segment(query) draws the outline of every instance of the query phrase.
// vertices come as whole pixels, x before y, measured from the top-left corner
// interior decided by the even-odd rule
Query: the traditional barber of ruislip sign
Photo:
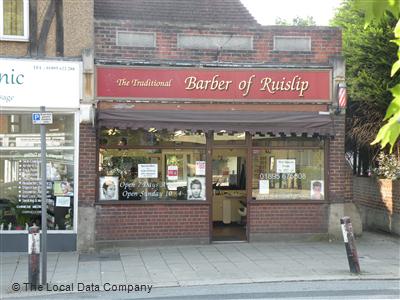
[[[118,96],[125,99],[134,98],[144,99],[148,98],[155,99],[201,99],[228,100],[233,101],[242,99],[264,101],[276,100],[291,101],[304,101],[313,100],[329,102],[331,98],[331,72],[327,70],[282,70],[260,69],[254,70],[242,69],[238,70],[226,69],[214,69],[152,68],[148,69],[138,68],[117,68],[103,67],[98,69],[98,97]]]

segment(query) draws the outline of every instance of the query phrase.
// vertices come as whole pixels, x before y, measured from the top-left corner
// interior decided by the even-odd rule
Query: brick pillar
[[[328,191],[330,204],[329,207],[328,230],[329,235],[333,238],[339,239],[342,238],[342,234],[339,220],[345,216],[349,216],[353,225],[354,234],[358,235],[362,233],[362,224],[360,214],[352,198],[352,181],[349,173],[349,169],[346,165],[345,156],[345,114],[341,114],[334,117],[335,133],[334,138],[330,140],[329,155],[329,168],[328,172],[329,184],[329,189]]]
[[[329,191],[328,189],[329,199],[331,203],[335,203],[352,202],[349,191],[351,190],[351,183],[348,177],[345,158],[345,148],[344,144],[345,140],[345,115],[339,115],[334,117],[335,131],[335,136],[330,140],[328,169]]]
[[[95,227],[96,213],[94,205],[96,194],[96,181],[97,177],[96,170],[97,159],[96,142],[96,129],[90,124],[81,124],[80,127],[79,163],[79,187],[78,210],[78,251],[89,251],[94,249],[95,235]]]

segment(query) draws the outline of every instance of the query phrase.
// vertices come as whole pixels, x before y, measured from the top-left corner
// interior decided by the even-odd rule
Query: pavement
[[[47,277],[51,292],[59,292],[68,287],[74,292],[90,289],[97,286],[102,290],[115,287],[131,286],[145,290],[151,287],[166,287],[245,283],[297,281],[346,280],[381,279],[391,279],[400,280],[400,238],[396,236],[369,232],[364,232],[362,236],[355,241],[359,257],[361,274],[350,274],[344,243],[340,241],[294,241],[239,243],[214,243],[209,245],[146,247],[127,247],[102,250],[100,253],[84,254],[73,252],[48,253],[48,270]],[[28,255],[24,253],[0,253],[0,299],[26,296],[31,293],[38,294],[25,285],[28,281]]]

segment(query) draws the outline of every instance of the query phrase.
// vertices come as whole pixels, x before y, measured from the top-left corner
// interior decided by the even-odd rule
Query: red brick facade
[[[325,233],[327,229],[327,210],[328,206],[325,204],[301,203],[272,203],[252,202],[248,219],[250,222],[250,241],[252,233]]]
[[[79,198],[78,207],[87,207],[94,206],[96,194],[97,170],[96,172],[97,159],[96,136],[96,130],[92,125],[88,124],[80,124],[80,135],[79,158]]]
[[[344,152],[345,128],[345,120],[344,115],[340,115],[335,117],[335,137],[330,141],[328,158],[329,156],[328,178],[327,178],[329,186],[328,194],[330,202],[347,202],[352,200],[351,195],[350,188],[351,182],[345,179],[348,179],[347,174],[348,169],[347,169]]]
[[[261,26],[254,24],[244,26],[220,24],[217,26],[193,24],[174,24],[170,22],[122,20],[107,19],[95,14],[95,57],[98,64],[152,65],[173,67],[183,63],[191,65],[219,64],[233,68],[240,64],[268,67],[278,66],[284,68],[288,65],[300,68],[325,67],[331,66],[331,58],[341,56],[341,32],[339,28],[323,27],[307,27]],[[118,240],[181,238],[210,238],[210,203],[196,204],[159,203],[147,204],[131,203],[133,204],[96,204],[96,241]],[[328,200],[324,203],[287,202],[281,203],[263,201],[250,203],[248,219],[251,239],[251,233],[323,233],[327,232],[329,202],[342,202],[351,201],[349,181],[345,181],[344,136],[344,115],[334,116],[335,122],[335,135],[327,144],[328,161],[326,165],[327,171]],[[86,127],[82,128],[80,162],[80,197],[81,205],[94,205],[95,201],[96,164],[94,136],[92,130]],[[177,46],[177,34],[252,36],[253,42],[253,50],[182,49]],[[157,46],[147,48],[116,46],[117,31],[155,33]],[[311,38],[311,51],[274,51],[274,36],[298,36]],[[90,137],[86,143],[85,136]]]
[[[209,237],[209,208],[208,204],[189,205],[175,204],[169,204],[107,205],[97,205],[96,232],[96,238],[98,241],[105,240],[124,240],[147,239],[184,238],[196,238],[200,239]]]
[[[386,179],[382,179],[378,180],[374,178],[354,177],[353,179],[354,201],[359,205],[374,209],[385,211],[390,214],[400,214],[400,181],[394,181]]]
[[[341,55],[341,32],[338,28],[322,27],[309,27],[303,28],[279,26],[255,27],[246,30],[242,27],[216,28],[209,27],[201,28],[197,26],[171,26],[164,24],[154,24],[135,22],[127,20],[122,21],[110,20],[95,20],[95,46],[96,58],[116,60],[120,59],[129,60],[162,61],[195,61],[210,62],[263,63],[286,63],[308,65],[328,64],[330,57]],[[215,50],[183,49],[177,48],[177,35],[183,33],[188,34],[211,35],[236,35],[253,36],[254,50],[224,50],[219,53]],[[116,31],[141,32],[151,32],[156,34],[156,48],[141,48],[116,46]],[[306,36],[311,38],[311,52],[298,52],[278,51],[273,51],[273,36]]]

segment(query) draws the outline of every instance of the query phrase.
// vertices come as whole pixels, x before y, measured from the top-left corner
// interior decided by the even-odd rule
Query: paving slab
[[[52,253],[48,256],[48,281],[52,284],[69,284],[73,283],[100,284],[108,283],[113,284],[150,284],[161,287],[218,284],[308,280],[375,279],[400,279],[400,238],[392,236],[366,232],[356,243],[360,260],[361,274],[350,274],[344,244],[340,242],[319,241],[315,242],[301,242],[297,241],[277,242],[238,243],[164,247],[129,247],[106,249],[99,253],[80,255],[76,252]],[[28,280],[28,255],[24,253],[0,253],[0,293],[7,295],[19,295],[11,292],[11,283],[22,284]]]

